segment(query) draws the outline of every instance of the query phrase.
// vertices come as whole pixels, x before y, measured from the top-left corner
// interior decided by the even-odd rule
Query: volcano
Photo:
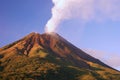
[[[0,79],[3,80],[47,80],[88,80],[89,77],[89,80],[120,80],[120,72],[114,69],[106,64],[95,58],[89,55],[80,49],[76,47],[72,44],[56,33],[47,33],[41,34],[33,32],[21,39],[1,48],[0,49]]]

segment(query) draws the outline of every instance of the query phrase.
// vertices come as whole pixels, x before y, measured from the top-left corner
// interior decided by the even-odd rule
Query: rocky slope
[[[41,34],[37,33],[32,32],[34,33],[31,33],[25,37],[15,42],[4,47],[0,48],[0,78],[3,80],[3,79],[14,80],[22,79],[33,80],[46,80],[44,79],[50,80],[87,80],[86,77],[91,78],[91,80],[111,80],[116,79],[114,80],[120,79],[120,73],[109,66],[105,64],[99,60],[87,54],[73,45],[63,38],[57,34],[55,33],[46,34],[48,33]]]

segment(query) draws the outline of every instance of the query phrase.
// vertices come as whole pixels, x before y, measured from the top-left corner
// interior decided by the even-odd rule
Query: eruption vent
[[[54,32],[59,25],[63,20],[71,19],[72,18],[77,18],[77,19],[79,18],[81,23],[81,21],[84,22],[82,21],[87,22],[92,20],[99,21],[104,21],[108,19],[115,20],[119,20],[120,18],[120,0],[52,0],[52,1],[54,5],[51,11],[52,11],[52,16],[48,22],[47,23],[45,29],[46,32]]]

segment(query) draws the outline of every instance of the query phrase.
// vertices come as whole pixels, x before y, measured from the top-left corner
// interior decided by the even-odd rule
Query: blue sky
[[[50,0],[0,0],[0,47],[1,47],[15,41],[32,32],[35,32],[44,33],[44,27],[49,19],[51,18],[51,9],[53,6],[52,1]],[[60,25],[57,30],[57,34],[58,33],[66,39],[78,47],[84,49],[88,49],[95,50],[99,51],[106,52],[108,56],[116,55],[114,58],[119,56],[120,58],[120,35],[119,37],[120,31],[120,21],[118,20],[112,21],[114,20],[107,19],[106,21],[102,22],[98,22],[94,20],[92,20],[88,22],[82,23],[83,22],[79,20],[74,18],[75,19],[71,19],[63,21]],[[111,64],[110,65],[120,70],[120,65],[116,66]],[[113,61],[117,61],[118,64],[120,64],[117,60],[113,60]],[[102,56],[105,57],[105,55]],[[100,54],[95,54],[98,55]]]
[[[27,34],[29,34],[31,32],[38,32],[43,33],[44,31],[44,25],[45,25],[47,21],[51,16],[50,10],[52,6],[52,2],[49,0],[34,0],[36,1],[30,0],[0,0],[0,34],[1,32],[0,37],[0,46],[3,46],[24,36]]]

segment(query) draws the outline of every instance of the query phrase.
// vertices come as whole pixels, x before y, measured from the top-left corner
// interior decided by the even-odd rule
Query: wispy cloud
[[[115,68],[120,69],[120,61],[119,63],[120,59],[120,54],[113,53],[109,53],[101,51],[89,49],[84,49],[82,50],[94,57],[101,60],[102,61],[107,64]]]

